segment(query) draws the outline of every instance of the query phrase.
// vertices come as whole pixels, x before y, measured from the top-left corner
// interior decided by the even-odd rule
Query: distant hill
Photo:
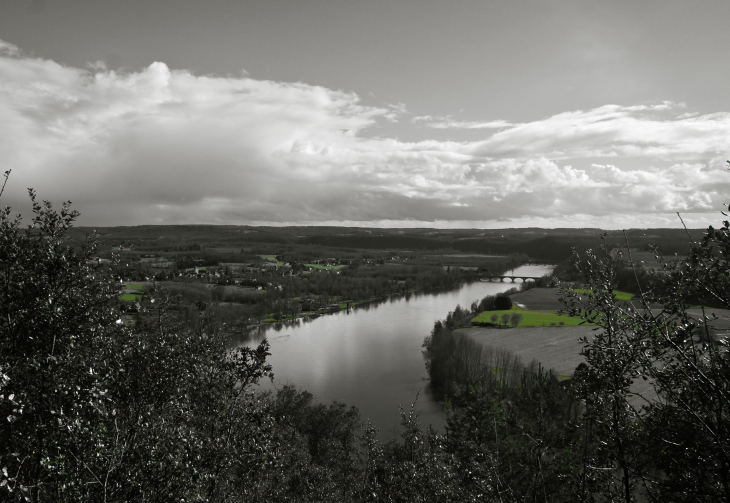
[[[277,246],[289,249],[314,246],[322,247],[394,251],[398,250],[419,251],[445,250],[492,255],[524,254],[536,261],[561,262],[570,256],[573,247],[583,250],[600,246],[601,229],[541,229],[537,228],[519,229],[389,229],[321,226],[309,227],[265,227],[222,225],[145,225],[141,226],[95,228],[103,242],[116,246],[121,245],[138,250],[198,249],[202,247],[228,247],[251,248],[258,245]],[[625,247],[627,238],[632,249],[647,251],[653,243],[657,245],[665,255],[684,254],[688,248],[689,240],[699,240],[705,230],[695,229],[688,231],[681,229],[633,229],[625,231],[606,231],[609,245]],[[73,244],[80,245],[93,228],[72,228],[68,238]]]

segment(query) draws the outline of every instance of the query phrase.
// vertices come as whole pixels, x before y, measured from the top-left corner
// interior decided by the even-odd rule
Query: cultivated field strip
[[[525,364],[535,360],[541,363],[544,369],[552,369],[555,374],[560,377],[571,377],[578,364],[585,362],[584,357],[580,354],[583,347],[578,338],[585,336],[591,339],[597,327],[593,326],[575,326],[573,327],[535,327],[503,329],[475,327],[459,330],[464,334],[484,345],[509,351],[520,357]],[[628,400],[633,406],[639,408],[649,400],[656,400],[656,394],[650,382],[637,379],[632,386],[632,392],[636,395]]]

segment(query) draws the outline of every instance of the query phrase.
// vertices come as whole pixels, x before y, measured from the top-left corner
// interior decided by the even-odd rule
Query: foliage
[[[597,253],[588,251],[586,260],[574,262],[589,285],[590,293],[582,296],[568,288],[564,292],[568,312],[598,325],[600,329],[593,338],[583,340],[587,366],[576,373],[575,381],[586,404],[585,418],[600,446],[591,462],[593,466],[615,467],[609,484],[610,494],[627,503],[640,493],[654,500],[691,501],[730,501],[730,357],[725,348],[727,341],[714,338],[712,323],[719,318],[708,313],[698,316],[689,312],[689,299],[730,308],[730,284],[727,254],[730,250],[730,225],[726,220],[719,231],[710,227],[701,242],[690,241],[690,252],[686,258],[669,262],[662,260],[662,277],[640,289],[639,299],[634,303],[621,303],[615,294],[618,271],[637,266],[632,260],[627,242],[628,265],[624,259],[624,252],[603,246]],[[651,384],[651,392],[637,396],[635,381],[641,379]]]
[[[511,309],[513,305],[511,298],[505,295],[497,295],[494,301],[494,310],[507,311]]]
[[[57,213],[48,202],[38,203],[30,191],[34,216],[30,225],[23,231],[19,217],[11,218],[9,207],[0,212],[0,386],[0,410],[4,425],[0,432],[0,501],[108,501],[204,499],[221,500],[244,483],[243,474],[262,470],[274,451],[270,443],[272,421],[265,414],[265,401],[249,392],[249,386],[271,371],[265,360],[269,349],[265,342],[257,348],[229,352],[213,316],[201,315],[196,326],[182,324],[162,292],[155,288],[131,326],[125,326],[117,307],[118,285],[102,272],[85,266],[95,250],[95,236],[90,236],[85,247],[78,251],[64,245],[65,235],[77,216],[67,202]]]
[[[460,407],[449,417],[446,450],[454,456],[461,475],[460,485],[468,497],[462,501],[576,501],[579,485],[579,459],[575,454],[578,446],[576,442],[576,427],[579,417],[579,405],[553,375],[534,365],[522,368],[517,379],[509,383],[494,377],[482,381],[480,385],[467,388],[461,396]]]
[[[109,379],[115,369],[110,362],[98,358],[117,330],[117,316],[113,307],[119,288],[111,283],[97,281],[85,264],[95,250],[94,237],[90,237],[85,247],[78,252],[64,245],[64,237],[77,215],[66,202],[57,213],[48,202],[37,203],[34,191],[30,191],[34,217],[27,228],[22,230],[20,217],[11,218],[9,207],[0,212],[0,364],[3,382],[0,398],[0,412],[4,425],[0,432],[1,495],[30,500],[82,497],[86,493],[87,465],[94,462],[92,451],[98,439],[101,420],[108,412]]]
[[[591,465],[610,471],[617,464],[617,475],[611,479],[610,492],[618,499],[631,501],[639,483],[637,472],[639,465],[634,462],[640,458],[641,448],[638,436],[639,412],[630,400],[633,378],[638,375],[640,355],[644,350],[637,336],[630,312],[630,307],[618,303],[614,293],[616,272],[623,267],[620,254],[614,253],[604,245],[600,255],[589,249],[586,253],[587,260],[581,262],[577,257],[575,265],[588,285],[587,292],[582,298],[576,291],[568,291],[565,299],[570,313],[585,321],[597,324],[601,328],[591,340],[583,338],[584,349],[582,353],[585,357],[588,365],[585,370],[576,374],[575,378],[586,404],[585,420],[591,424],[593,434],[602,440]]]

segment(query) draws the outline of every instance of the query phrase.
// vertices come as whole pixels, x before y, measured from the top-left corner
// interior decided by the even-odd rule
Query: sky
[[[24,214],[30,208],[27,187],[57,206],[69,199],[80,213],[79,226],[162,224],[314,225],[457,228],[556,227],[644,228],[681,226],[677,211],[691,228],[718,224],[730,196],[730,46],[729,1],[481,0],[154,0],[0,0],[0,171],[12,170],[0,203]]]

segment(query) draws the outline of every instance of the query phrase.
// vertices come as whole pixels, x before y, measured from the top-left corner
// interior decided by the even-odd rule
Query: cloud
[[[640,106],[626,107],[615,105],[606,105],[592,110],[565,112],[541,120],[519,125],[511,129],[497,133],[475,147],[475,154],[503,157],[524,156],[544,154],[556,159],[564,159],[586,157],[639,157],[661,160],[697,160],[728,153],[730,126],[730,113],[717,113],[694,117],[671,119],[672,108],[663,103],[655,107]]]
[[[13,45],[0,41],[0,156],[13,171],[4,199],[14,207],[27,206],[24,187],[35,187],[42,198],[58,201],[72,199],[84,225],[126,225],[148,223],[358,223],[363,225],[466,226],[544,225],[627,226],[677,225],[675,211],[699,215],[719,208],[730,188],[723,160],[730,154],[730,113],[676,116],[681,104],[607,105],[590,110],[569,111],[527,123],[513,124],[505,121],[449,122],[449,128],[485,130],[480,141],[444,141],[429,139],[409,142],[373,135],[373,127],[408,113],[406,105],[364,106],[356,94],[306,84],[192,74],[157,62],[137,71],[115,72],[96,62],[85,69],[64,66],[49,60],[28,56]],[[422,116],[412,118],[412,124],[440,124],[445,118]]]
[[[423,123],[427,127],[435,129],[497,129],[516,126],[517,125],[503,120],[481,121],[457,121],[453,120],[449,117],[435,117],[427,115],[415,117],[411,120],[415,124]]]

